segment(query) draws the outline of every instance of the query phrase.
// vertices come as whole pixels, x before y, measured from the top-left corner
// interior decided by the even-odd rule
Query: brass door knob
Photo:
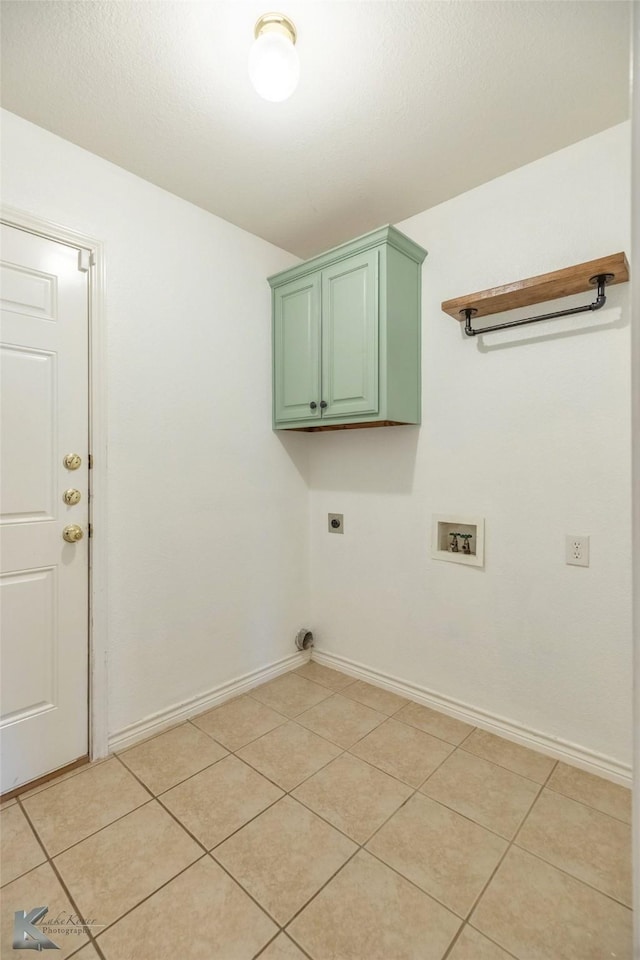
[[[63,463],[65,467],[69,470],[74,470],[78,469],[81,465],[82,461],[80,455],[73,453],[71,454],[67,454],[63,459]]]
[[[63,495],[63,500],[65,504],[70,505],[75,505],[79,503],[81,499],[81,493],[78,489],[70,488],[65,491]]]
[[[66,542],[73,543],[81,540],[84,534],[82,528],[76,524],[72,524],[65,527],[63,531],[63,538]]]

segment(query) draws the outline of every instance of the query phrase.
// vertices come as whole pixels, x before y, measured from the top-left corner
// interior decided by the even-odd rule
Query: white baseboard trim
[[[428,689],[381,672],[331,652],[312,648],[312,660],[320,664],[337,669],[346,674],[366,681],[468,723],[607,779],[630,788],[632,784],[632,772],[630,766],[571,742],[549,736],[539,731],[528,728],[515,721],[496,715]]]
[[[212,690],[148,716],[109,735],[109,753],[121,751],[184,721],[191,717],[220,705],[224,702],[238,696],[259,685],[275,678],[306,663],[310,659],[309,652],[299,652],[220,685]]]

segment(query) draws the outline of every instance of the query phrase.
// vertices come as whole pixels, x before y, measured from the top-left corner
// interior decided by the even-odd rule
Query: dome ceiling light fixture
[[[254,33],[255,39],[250,51],[248,66],[250,79],[257,93],[266,100],[274,102],[281,102],[289,98],[297,87],[300,72],[299,61],[295,45],[297,36],[295,26],[291,20],[279,13],[267,13],[260,17],[255,26]]]

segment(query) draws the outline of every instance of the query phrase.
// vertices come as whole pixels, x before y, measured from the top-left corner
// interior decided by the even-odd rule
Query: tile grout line
[[[403,880],[408,883],[422,894],[433,900],[440,905],[454,916],[461,921],[460,927],[451,943],[447,949],[445,956],[449,953],[467,922],[466,918],[458,914],[449,906],[441,901],[432,894],[428,893],[413,881],[387,863],[371,851],[367,849],[366,845],[371,842],[373,838],[389,821],[403,807],[418,793],[421,792],[421,789],[443,764],[452,756],[473,733],[478,728],[473,728],[463,739],[459,744],[455,745],[450,744],[447,740],[442,742],[448,743],[449,746],[453,746],[453,750],[441,761],[417,787],[400,780],[392,775],[387,773],[386,771],[381,771],[406,786],[412,787],[413,791],[400,806],[393,811],[376,829],[367,839],[363,844],[358,844],[358,848],[352,855],[326,883],[310,898],[288,922],[287,926],[292,923],[295,918],[305,909],[309,906],[312,902],[321,892],[324,888],[340,871],[344,869],[351,860],[362,850],[372,857]],[[480,896],[481,896],[507,852],[511,845],[509,841],[507,841],[507,846],[495,869],[492,873],[486,885],[482,889]],[[356,741],[348,748],[344,749],[342,753],[339,756],[342,756],[349,753],[350,749],[367,736],[374,731],[370,731],[362,737]],[[452,811],[482,829],[488,829],[461,814],[456,811]],[[473,904],[467,916],[467,917],[471,915],[471,913],[477,904],[477,899]],[[319,817],[324,820],[322,816],[312,809],[311,811],[314,815]],[[333,825],[325,820],[327,824],[335,829],[338,829],[340,833],[344,833]],[[545,784],[541,784],[538,794],[535,799],[537,799]],[[550,777],[555,768],[555,762],[549,774]],[[493,834],[503,840],[507,839],[497,834]],[[348,836],[347,834],[342,834],[354,842],[353,838]],[[316,775],[315,773],[310,775],[307,780]],[[369,764],[376,769],[380,769],[373,764]],[[374,730],[383,724],[379,724]],[[296,796],[291,799],[297,800]],[[340,759],[337,756],[335,759]],[[348,754],[351,756],[356,756],[354,755]],[[368,761],[361,761],[366,763]],[[356,759],[362,759],[356,757]],[[420,795],[424,796],[426,795],[422,794]],[[492,833],[494,831],[488,831]],[[303,783],[307,781],[302,781]]]
[[[232,876],[226,868],[221,864],[198,838],[179,820],[175,814],[162,803],[160,804],[167,813],[202,850],[204,856],[210,857],[216,865],[226,873],[260,909],[281,931],[282,928],[275,919],[268,912],[242,885],[236,878]],[[161,889],[169,884],[178,876],[183,873],[196,863],[204,858],[200,856],[198,859],[163,884],[142,900],[137,903],[128,911],[114,923],[121,919],[151,897]],[[278,798],[271,806],[275,805],[282,798]],[[159,802],[159,797],[153,797]],[[147,789],[146,785],[142,784]]]
[[[437,771],[458,749],[460,745],[455,745],[453,750],[438,764],[418,787],[413,788],[412,794],[394,811],[385,820],[370,836],[361,848],[368,854],[409,884],[441,906],[454,916],[461,921],[461,925],[454,938],[450,946],[451,947],[458,937],[466,922],[464,917],[459,914],[448,905],[443,902],[432,893],[429,893],[423,889],[414,881],[407,877],[394,867],[386,862],[373,851],[369,850],[366,845],[381,831],[392,818],[418,794],[428,799],[425,795],[421,793],[421,789]],[[474,821],[470,821],[477,826],[481,826]],[[472,731],[466,736],[471,736]]]
[[[215,849],[240,830],[244,828],[246,825],[254,820],[267,810],[276,805],[284,797],[280,797],[249,820],[231,834],[210,850],[208,850],[204,844],[193,834],[191,832],[173,812],[165,806],[161,799],[161,795],[153,795],[147,785],[137,777],[133,771],[129,771],[135,778],[150,794],[150,801],[140,806],[145,806],[154,800],[158,801],[164,811],[175,821],[177,825],[181,827],[195,843],[199,846],[202,851],[202,855],[195,860],[155,889],[149,894],[137,902],[128,910],[118,917],[110,924],[105,927],[104,933],[107,929],[111,929],[113,927],[131,913],[142,904],[148,900],[178,877],[184,873],[197,863],[207,857],[211,858],[216,865],[246,894],[249,898],[267,917],[277,928],[277,932],[271,940],[261,948],[260,952],[266,949],[273,940],[281,933],[285,933],[285,927],[278,922],[266,909],[242,884],[221,862],[216,859],[213,853]],[[209,766],[216,766],[214,765],[220,761],[216,761],[215,763]],[[336,871],[337,874],[344,864]],[[287,796],[287,793],[283,793],[283,796]],[[359,851],[356,850],[352,856]],[[95,836],[95,833],[90,835],[91,836]],[[329,880],[333,879],[334,874]],[[227,754],[236,756],[231,753]],[[170,789],[164,792],[169,792]],[[77,843],[83,842],[82,840]],[[287,923],[291,922],[290,919]],[[118,756],[117,759],[121,759]],[[240,760],[242,758],[236,758]],[[106,827],[101,829],[106,829]],[[197,774],[192,775],[196,776]],[[128,814],[123,815],[127,816]],[[106,825],[110,826],[111,824]]]
[[[91,834],[74,844],[64,850],[59,852],[54,856],[59,856],[61,853],[66,852],[73,847],[77,846],[85,840],[96,835],[124,818],[137,810],[141,809],[146,806],[150,805],[156,798],[152,793],[149,788],[132,773],[125,767],[126,770],[131,773],[131,774],[150,795],[149,800],[139,806],[134,808],[127,813],[108,824]],[[105,925],[102,933],[111,928],[133,910],[141,903],[150,897],[145,897],[122,915],[117,917],[112,923]],[[51,864],[63,887],[67,893],[74,904],[75,905],[67,886],[53,861],[53,858],[49,858],[47,853],[47,858]],[[164,886],[165,886],[182,873],[186,871],[191,866],[198,861],[204,857],[199,857],[173,877],[171,878],[155,890],[148,896],[151,896]],[[94,938],[90,933],[89,935],[92,940],[94,947],[98,948],[97,937]],[[98,951],[101,960],[105,960],[103,952],[101,948],[99,948]],[[114,759],[118,760],[120,759],[118,756],[114,755]],[[43,849],[47,852],[44,846],[44,842],[42,842]],[[25,810],[24,812],[28,819],[29,819]],[[206,855],[206,849],[203,854]],[[32,827],[35,833],[35,828]],[[81,915],[78,910],[78,914]],[[29,820],[30,824],[32,822]],[[96,936],[100,936],[100,934]],[[200,844],[197,845],[201,846]]]
[[[244,822],[244,823],[211,847],[207,848],[201,841],[197,840],[196,835],[191,833],[182,821],[158,798],[162,806],[190,836],[205,848],[206,852],[215,859],[214,850],[218,849],[219,847],[238,833],[246,826],[251,823],[278,803],[288,794],[284,794],[270,803],[249,819]]]
[[[369,851],[365,849],[365,844],[370,842],[372,838],[388,821],[403,806],[417,793],[419,789],[426,781],[428,777],[416,787],[403,781],[396,777],[387,773],[386,771],[380,771],[384,774],[390,777],[403,785],[412,789],[412,793],[410,795],[400,806],[393,810],[380,826],[368,837],[363,844],[360,843],[345,833],[314,810],[312,810],[305,804],[292,795],[292,791],[298,789],[301,785],[314,776],[331,763],[338,759],[346,754],[350,756],[356,756],[349,753],[350,749],[366,737],[375,730],[382,726],[385,721],[392,718],[393,714],[391,715],[384,715],[384,719],[375,727],[365,733],[359,738],[349,745],[349,747],[343,748],[340,744],[336,744],[332,741],[326,741],[341,748],[341,753],[340,753],[301,781],[289,790],[285,791],[285,796],[290,796],[292,800],[299,803],[307,809],[312,815],[317,817],[324,822],[331,828],[335,830],[351,842],[356,844],[356,848],[349,858],[330,876],[314,894],[305,902],[293,916],[289,918],[285,925],[280,928],[283,933],[289,925],[299,916],[302,911],[305,910],[322,891],[347,865],[361,850],[365,850],[366,853],[373,857],[393,872],[403,880],[408,883],[416,889],[423,895],[428,896],[432,896],[424,891],[410,880],[397,871],[390,867]],[[454,748],[451,751],[437,766],[429,775],[430,776],[456,751],[457,746],[452,744],[447,741],[441,741]],[[246,763],[260,775],[263,776],[265,775],[260,771],[253,767],[251,765],[248,761],[243,758],[238,756],[236,757]],[[288,718],[288,722],[297,723],[299,716],[306,712],[304,709],[301,713],[292,718]],[[309,731],[323,740],[326,739],[313,731]],[[361,762],[367,763],[368,762],[361,759],[362,758],[354,757]],[[402,704],[396,712],[402,709],[407,704]],[[266,736],[273,731],[269,731],[261,736]],[[307,730],[302,724],[298,723],[301,728]],[[372,764],[368,764],[378,770],[380,770]],[[473,731],[472,729],[467,736],[470,736]],[[214,858],[213,850],[217,848],[213,848],[211,854]],[[311,709],[318,704],[316,704],[307,709]],[[238,747],[237,750],[243,749],[243,747]],[[236,877],[231,877],[237,882]],[[273,805],[280,801],[275,801]],[[241,827],[236,833],[243,828]],[[268,706],[266,703],[262,705]],[[361,705],[366,706],[366,703]],[[381,711],[374,711],[379,713]],[[233,752],[235,756],[237,753]],[[269,780],[269,782],[275,782],[270,780]],[[432,897],[431,897],[431,899],[437,899]],[[260,737],[256,739],[262,739]],[[280,786],[277,783],[276,786]],[[284,789],[281,786],[280,789]],[[225,841],[221,841],[222,844]],[[449,909],[446,906],[445,909]],[[452,915],[456,916],[458,915],[454,914]],[[295,941],[297,946],[297,941]]]
[[[485,883],[473,903],[465,918],[465,922],[468,922],[477,908],[489,886],[512,847],[519,832],[533,809],[543,790],[546,783],[554,772],[558,761],[555,761],[544,782],[540,786],[537,794],[514,834],[513,838],[509,841],[502,855]]]
[[[580,877],[573,874],[537,853],[531,851],[527,848],[518,844],[517,839],[526,822],[543,793],[547,789],[555,793],[559,793],[548,786],[550,780],[558,765],[562,761],[556,760],[545,780],[541,783],[532,780],[525,776],[499,764],[492,760],[473,754],[463,749],[462,752],[475,757],[523,778],[531,783],[535,783],[539,788],[535,796],[528,807],[512,838],[507,837],[461,813],[454,808],[448,806],[444,801],[440,800],[435,801],[460,816],[479,826],[503,840],[507,841],[508,845],[491,875],[471,909],[464,922],[468,924],[471,914],[476,908],[480,899],[512,846],[529,854],[547,865],[552,867],[570,878],[579,882],[616,903],[631,910],[628,904]],[[612,816],[594,807],[589,804],[576,800],[577,803],[604,816]],[[421,786],[420,790],[436,772],[435,770],[427,778]],[[625,822],[615,817],[611,818],[629,827]],[[575,799],[562,794],[558,795],[570,800]],[[465,741],[462,741],[456,749],[463,747]],[[444,762],[450,758],[447,756]]]
[[[78,846],[85,841],[97,835],[116,823],[133,813],[149,805],[154,798],[151,798],[143,803],[101,827],[92,833],[81,839],[76,841],[63,849],[51,855],[46,852],[46,858],[52,861],[56,858]],[[2,884],[2,889],[19,879],[25,876],[42,864],[38,864],[30,868],[6,883]],[[31,826],[35,833],[41,846],[46,851],[44,841],[39,839],[36,826]],[[27,812],[23,810],[28,820],[29,818]]]
[[[258,954],[255,954],[252,960],[259,960],[260,957],[264,955],[267,950],[280,935],[292,943],[302,954],[308,960],[315,960],[312,956],[292,938],[291,934],[281,928],[277,935],[260,950]]]
[[[198,726],[195,720],[197,717],[188,721],[190,723],[201,732],[205,734],[230,753],[235,753],[235,751],[256,742],[264,736],[271,733],[290,722],[290,719],[281,714],[278,714],[281,718],[283,722],[262,733],[236,748],[231,748],[215,738],[213,734],[203,728]],[[277,713],[276,710],[271,712]],[[258,703],[258,701],[253,702]]]
[[[388,864],[370,850],[368,850],[366,846],[373,838],[389,821],[393,816],[412,799],[433,773],[456,751],[457,747],[455,745],[454,748],[437,766],[418,787],[413,787],[412,785],[400,780],[392,775],[382,771],[384,773],[406,786],[411,787],[413,791],[400,806],[393,810],[385,820],[373,832],[362,845],[347,835],[342,834],[353,842],[357,844],[357,848],[349,858],[341,866],[314,894],[309,900],[305,902],[295,914],[290,919],[287,923],[287,927],[319,896],[322,891],[359,853],[363,851],[370,856],[387,869],[391,870],[395,875],[418,891],[422,895],[427,897],[437,903],[459,920],[461,921],[461,925],[452,944],[457,938],[464,925],[465,921],[448,906],[443,903],[431,894],[426,892],[413,881]],[[342,833],[335,825],[325,820],[327,824]],[[322,816],[315,811],[311,811],[314,815],[319,817],[324,820]],[[346,748],[340,756],[348,753],[350,748]],[[374,731],[370,731],[359,739],[363,739]],[[350,747],[361,741],[357,740]],[[292,939],[294,939],[292,934],[287,930]],[[368,762],[355,757],[362,762]],[[292,799],[296,800],[298,799],[292,796]],[[293,941],[298,945],[298,941]],[[374,767],[376,770],[381,768]]]
[[[498,944],[493,938],[475,928],[467,920],[464,925],[483,937],[506,954],[508,958],[512,958],[512,960],[526,960],[526,958],[517,957],[517,955]]]
[[[207,855],[205,852],[160,885],[149,894],[145,896],[128,909],[109,924],[105,926],[104,930],[98,935],[98,938],[111,930],[140,906],[150,899],[198,863],[205,859]]]
[[[210,852],[206,848],[175,816],[171,811],[166,808],[164,804],[160,803],[161,806],[182,829],[202,850],[202,856],[197,858],[173,876],[160,885],[149,894],[137,902],[111,923],[106,925],[102,933],[111,928],[147,900],[149,899],[187,870],[206,856],[210,856]],[[158,796],[154,795],[146,784],[123,764],[124,767],[149,794],[149,800],[108,824],[74,844],[71,846],[76,846],[110,826],[132,813],[141,808],[148,805],[154,801],[160,802]],[[243,890],[272,922],[276,922],[258,902],[243,888],[241,884],[238,884]],[[214,862],[222,868],[227,875],[231,876],[225,868],[215,860]],[[55,866],[47,854],[43,843],[41,843],[49,861],[55,869]],[[114,759],[120,760],[120,756],[114,755]],[[238,883],[232,876],[231,878],[234,882]],[[70,847],[61,852],[66,852]],[[66,891],[66,884],[63,883]],[[102,951],[100,955],[102,958]],[[56,874],[58,873],[56,868]]]
[[[337,748],[340,752],[314,771],[293,786],[289,789],[285,789],[282,785],[273,780],[261,771],[245,758],[239,755],[239,751],[252,744],[268,736],[287,724],[282,724],[278,727],[276,727],[243,745],[239,746],[236,750],[230,752],[240,760],[248,765],[253,770],[283,791],[289,796],[293,790],[297,789],[314,776],[333,762],[341,757],[351,749],[355,744],[359,742],[379,727],[383,725],[386,720],[390,719],[390,717],[382,714],[383,718],[377,726],[368,731],[348,746],[346,747],[304,726],[299,720],[300,717],[309,710],[314,708],[310,708],[306,708],[298,714],[293,717],[287,717],[285,722],[296,724],[300,729],[325,742],[331,746]],[[411,786],[410,784],[406,784],[404,785]],[[404,783],[402,780],[398,782]],[[294,796],[293,799],[298,800]],[[379,713],[381,711],[374,711]]]
[[[156,798],[152,796],[150,798],[141,803],[107,823],[78,840],[51,855],[52,860],[53,859],[66,853],[80,844],[102,832],[108,828],[122,820],[131,814],[150,804]]]
[[[587,809],[595,811],[603,816],[608,817],[626,826],[631,827],[632,825],[629,821],[607,812],[598,807],[593,806],[583,801],[562,792],[547,783],[544,788],[548,790],[556,795],[579,804]]]
[[[576,876],[565,869],[547,860],[540,855],[518,844],[518,838],[545,789],[548,789],[548,783],[556,768],[560,761],[556,761],[555,765],[543,784],[534,801],[524,817],[513,838],[510,844],[510,848],[514,846],[542,862],[600,894],[630,910],[629,905],[619,900],[615,897],[599,889],[581,878]]]
[[[519,845],[514,841],[513,845],[519,850],[533,857],[546,865],[551,867],[561,873],[565,876],[579,883],[633,913],[633,908],[628,904],[603,890],[595,886],[591,883],[571,873],[567,870],[548,860],[525,847]]]
[[[41,839],[36,826],[31,821],[31,817],[21,801],[19,805],[29,822],[39,842],[46,854],[52,860],[75,847],[89,838],[94,836],[138,810],[150,803],[148,802],[156,798],[145,784],[141,784],[150,795],[150,799],[138,804],[123,814],[120,815],[87,835],[50,855],[46,847],[44,839]],[[38,795],[38,794],[25,798],[27,801]],[[25,876],[31,870],[29,870],[19,876]],[[110,759],[118,759],[114,754]],[[8,884],[2,884],[3,887]],[[131,772],[126,768],[129,773]]]
[[[515,839],[541,794],[546,783],[552,775],[557,765],[557,760],[553,766],[544,782],[539,785],[539,789],[522,820],[515,832],[513,838],[508,842],[506,847],[489,876],[476,897],[464,918],[463,923],[452,942],[443,956],[442,960],[447,960],[466,926],[471,926],[470,919],[507,855],[513,844]],[[495,944],[502,949],[502,945],[497,943]],[[482,930],[477,932],[484,936]],[[470,927],[475,930],[475,927]]]
[[[205,731],[204,732],[225,749],[249,766],[250,768],[280,789],[285,791],[285,793],[290,794],[293,790],[297,789],[327,766],[348,752],[358,743],[375,730],[382,726],[386,720],[395,718],[395,714],[387,715],[381,715],[384,717],[377,726],[373,728],[351,743],[348,747],[344,747],[335,741],[329,740],[328,738],[305,726],[299,722],[299,718],[309,709],[313,709],[313,707],[307,708],[293,717],[285,717],[284,715],[280,714],[285,722],[279,725],[242,744],[234,749],[225,746],[221,741],[215,740],[212,734]],[[294,723],[302,729],[324,741],[332,746],[337,747],[341,752],[337,755],[329,760],[327,762],[289,789],[285,789],[285,787],[273,780],[255,766],[247,759],[239,755],[239,751],[255,743],[273,733],[281,727],[291,723]],[[473,728],[463,739],[460,744],[455,744],[450,741],[447,741],[410,724],[405,723],[404,725],[417,730],[435,738],[448,746],[453,748],[450,754],[449,753],[439,765],[438,763],[438,767],[467,739],[476,728]],[[396,780],[405,786],[411,787],[415,790],[420,788],[413,788],[413,785],[402,780],[398,777],[386,771],[372,763],[364,760],[354,754],[348,754],[363,762],[368,763],[369,765]],[[402,709],[406,704],[400,707],[399,707],[396,713]],[[187,778],[187,780],[198,774],[196,773]],[[431,772],[434,773],[436,768]],[[351,701],[355,703],[359,701]],[[363,706],[367,706],[366,704],[362,704]],[[270,706],[269,709],[274,710]],[[221,708],[213,708],[217,710]],[[207,711],[211,713],[215,711]],[[381,711],[375,711],[379,713]],[[266,704],[261,705],[266,706]]]
[[[456,944],[460,939],[467,925],[466,921],[463,921],[450,943],[446,949],[440,960],[446,960],[450,955]]]
[[[331,759],[324,765],[313,772],[289,790],[284,791],[285,796],[290,796],[292,800],[299,803],[307,809],[312,815],[317,817],[324,822],[331,828],[335,830],[351,842],[356,844],[356,849],[351,855],[332,875],[299,909],[286,923],[283,927],[279,925],[281,932],[284,932],[286,928],[292,923],[301,912],[309,906],[312,902],[322,891],[347,865],[361,850],[365,850],[366,853],[371,856],[386,867],[403,880],[407,882],[422,894],[429,897],[441,905],[459,919],[462,920],[462,925],[464,925],[464,918],[462,918],[453,911],[430,894],[423,890],[416,884],[398,871],[388,865],[374,854],[367,850],[365,845],[370,842],[375,835],[398,811],[400,809],[414,796],[427,781],[446,760],[455,753],[459,746],[467,740],[477,728],[472,728],[459,744],[452,744],[448,741],[445,741],[431,734],[426,734],[429,736],[434,736],[434,738],[444,743],[448,746],[453,748],[440,762],[418,786],[414,786],[403,781],[391,774],[372,764],[368,764],[375,769],[379,770],[384,774],[390,777],[403,785],[412,789],[412,792],[401,805],[391,812],[387,818],[383,822],[362,844],[355,840],[350,836],[331,823],[315,811],[310,808],[296,797],[292,796],[292,791],[297,789],[308,780],[310,779],[331,763],[338,759],[346,754],[354,757],[361,762],[367,763],[369,762],[357,757],[349,752],[354,746],[374,731],[384,724],[385,721],[393,718],[395,714],[382,714],[374,708],[369,707],[365,704],[361,704],[361,705],[373,710],[383,716],[383,718],[377,726],[369,730],[357,739],[346,748],[341,745],[329,740],[312,730],[309,730],[300,723],[298,721],[300,716],[319,705],[315,704],[310,707],[303,710],[298,714],[293,717],[286,717],[286,722],[291,723],[295,723],[302,729],[307,730],[315,736],[318,736],[321,740],[325,740],[329,743],[340,748],[341,752],[335,757]],[[230,751],[230,754],[234,755],[238,759],[246,764],[259,775],[263,777],[280,789],[285,790],[282,786],[276,783],[259,770],[251,765],[251,763],[244,758],[237,755],[237,751]],[[213,858],[215,862],[219,864],[228,874],[241,888],[246,893],[250,896],[252,900],[254,899],[245,889],[235,876],[230,873],[224,867],[215,857],[214,851],[217,847],[222,845],[228,837],[210,850],[209,855]],[[264,734],[252,741],[249,741],[252,743],[267,736],[275,730],[279,729],[279,727],[275,727],[272,731],[268,731]],[[403,724],[406,726],[424,733],[428,733],[427,732],[411,724]],[[262,703],[262,705],[267,707],[277,713],[274,709],[256,698],[255,702]],[[398,707],[395,713],[397,713],[405,707],[409,701]],[[251,819],[256,819],[269,808],[266,808]],[[246,822],[233,833],[237,833],[247,825]],[[327,700],[331,699],[330,695],[318,703],[322,703]],[[274,918],[271,917],[264,908],[261,907],[268,916],[277,923]],[[236,749],[238,751],[249,744],[244,744]],[[186,830],[186,827],[176,818],[177,822]],[[282,797],[269,806],[273,806],[282,799]],[[332,691],[334,696],[339,691]],[[359,701],[353,701],[351,702],[359,703]],[[351,698],[343,698],[347,700]],[[281,724],[278,726],[282,726],[285,724]],[[220,741],[214,741],[217,743]],[[499,839],[505,839],[504,837]],[[286,715],[280,714],[282,716]],[[265,945],[265,950],[267,945]],[[212,737],[212,739],[216,739]],[[214,764],[210,766],[216,765]]]
[[[380,771],[403,785],[412,789],[412,793],[404,800],[402,804],[390,813],[388,817],[367,838],[364,843],[360,843],[331,823],[314,810],[312,810],[296,797],[292,796],[291,790],[286,793],[295,801],[299,802],[315,816],[327,823],[327,825],[336,830],[352,842],[356,844],[357,849],[352,854],[338,869],[299,909],[287,922],[285,929],[317,898],[322,891],[348,864],[352,860],[356,857],[359,852],[363,851],[374,858],[386,868],[391,870],[394,874],[404,881],[408,883],[423,895],[428,897],[438,903],[459,919],[464,923],[463,919],[448,907],[432,895],[427,893],[411,880],[392,867],[391,867],[370,851],[366,849],[366,846],[376,834],[402,807],[406,805],[419,790],[429,778],[456,750],[458,746],[447,743],[449,746],[453,746],[453,749],[421,783],[416,787],[403,781],[384,771]],[[354,755],[349,753],[350,749],[382,725],[384,720],[378,726],[369,731],[357,740],[352,743],[349,747],[343,749],[341,753],[318,770],[311,774],[292,789],[296,789],[331,763],[338,759],[346,754],[353,756],[361,762],[369,763]],[[381,770],[372,764],[368,764],[377,770]],[[471,736],[472,731],[466,736]],[[388,715],[385,719],[391,719]],[[287,933],[293,938],[287,929]],[[300,945],[295,940],[296,945]],[[291,721],[296,723],[296,720]]]
[[[197,863],[207,857],[213,858],[215,864],[221,868],[243,891],[260,909],[268,918],[272,922],[277,925],[275,920],[255,899],[251,894],[249,894],[235,878],[231,876],[224,866],[212,857],[211,853],[206,848],[182,823],[175,815],[162,804],[162,808],[202,850],[202,855],[197,858],[161,884],[150,893],[138,901],[122,914],[117,917],[112,923],[108,924],[99,936],[107,930],[112,928],[141,905],[188,870]],[[159,797],[151,796],[150,801],[140,806],[145,806],[154,799],[159,801]],[[139,781],[148,791],[149,789],[145,784]],[[94,833],[89,836],[95,836]],[[130,813],[135,812],[130,810]],[[106,826],[112,826],[110,824]]]
[[[46,862],[49,864],[63,891],[66,895],[74,910],[76,915],[84,921],[84,917],[61,874],[37,832],[31,819],[18,798],[18,803],[37,841],[40,845],[46,858]],[[96,940],[90,928],[84,928],[88,938],[88,942],[92,944],[97,953],[100,960],[106,960],[101,949],[97,948]],[[73,951],[70,957],[75,954],[87,944],[83,944],[78,947],[78,951]]]
[[[338,747],[341,751],[339,754],[331,759],[325,764],[310,774],[301,781],[295,785],[289,790],[284,791],[284,796],[290,797],[293,801],[298,803],[310,812],[314,816],[321,820],[331,828],[335,830],[351,842],[355,844],[356,848],[350,856],[338,868],[309,899],[305,901],[297,911],[288,919],[284,925],[280,926],[280,932],[284,933],[287,932],[287,937],[288,935],[299,948],[300,946],[293,938],[291,934],[286,931],[286,929],[296,918],[304,910],[309,906],[312,902],[322,891],[347,865],[363,848],[363,845],[358,843],[358,842],[331,823],[315,811],[306,806],[302,801],[292,795],[292,791],[297,789],[303,784],[329,765],[343,756],[348,753],[349,749],[372,732],[372,730],[367,731],[365,734],[353,743],[348,748],[344,748],[340,745],[326,739],[313,731],[310,731],[301,724],[297,723],[297,718],[307,711],[304,710],[294,718],[288,718],[288,722],[295,723],[302,729],[313,734],[314,736],[318,736],[321,740],[326,740],[326,742]],[[265,774],[255,768],[245,759],[239,756],[234,752],[235,757],[245,763],[260,776],[265,776]],[[386,715],[383,720],[375,727],[373,728],[374,730],[383,724],[388,717]],[[278,801],[270,806],[273,806],[284,798],[280,797]],[[267,777],[266,778],[270,783],[276,783]],[[230,874],[233,880],[238,883],[238,880]],[[261,736],[265,736],[274,731],[268,731],[267,733]],[[284,788],[277,784],[274,784],[279,787],[282,791]],[[247,824],[235,831],[237,833]],[[398,811],[394,811],[389,815],[391,816]],[[237,750],[243,749],[243,747],[238,747]],[[402,784],[406,786],[411,786],[407,784]],[[216,863],[220,862],[216,858]],[[213,851],[210,855],[214,856]],[[303,951],[307,957],[306,951]],[[369,837],[365,842],[368,842]],[[307,709],[314,709],[312,707]],[[220,843],[226,842],[224,840]],[[259,737],[258,740],[263,737]],[[256,742],[255,740],[250,742]],[[256,815],[260,817],[260,814]]]
[[[510,960],[526,960],[526,958],[519,958],[510,951],[506,949],[490,937],[483,932],[478,930],[465,920],[452,941],[447,948],[440,960],[449,960],[452,954],[454,948],[460,939],[463,933],[467,928],[478,934],[500,950]]]
[[[253,955],[252,960],[256,960],[274,943],[277,938],[282,935],[282,931],[278,930],[274,935],[257,953]]]
[[[468,749],[462,751],[472,757],[482,760],[523,779],[538,786],[541,786],[540,781],[521,773],[494,760],[473,752]],[[546,755],[531,751],[553,763],[552,772],[560,761]],[[482,729],[480,728],[474,728],[474,731]],[[523,747],[526,751],[531,748]],[[471,736],[470,733],[465,740]],[[522,746],[517,743],[516,746]],[[510,743],[509,740],[504,742]]]
[[[486,831],[499,839],[509,843],[513,842],[513,838],[497,832],[497,830],[475,819],[469,815],[462,812],[443,800],[434,798],[430,794],[422,793],[422,788],[428,783],[431,778],[449,757],[447,757],[432,774],[427,777],[423,784],[418,788],[419,792],[428,799],[442,806],[451,812]],[[522,815],[522,821],[528,816],[531,808],[537,800],[540,790],[531,801],[525,812]],[[516,828],[513,835],[520,830],[521,822]],[[529,782],[534,783],[534,781]]]
[[[225,755],[215,760],[191,774],[168,787],[156,795],[153,791],[134,771],[119,754],[114,754],[114,758],[119,760],[128,772],[151,793],[154,798],[160,796],[181,785],[201,773],[212,768],[227,757],[231,755],[231,751],[226,751]]]
[[[347,866],[357,855],[362,848],[356,844],[356,848],[349,856],[315,892],[311,897],[302,904],[286,922],[282,929],[298,946],[298,941],[294,939],[293,934],[287,929],[300,915],[322,892]]]

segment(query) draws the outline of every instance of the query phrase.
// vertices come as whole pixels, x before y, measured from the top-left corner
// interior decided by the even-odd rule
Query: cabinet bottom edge
[[[276,429],[285,429],[296,432],[318,432],[383,427],[407,425],[412,426],[419,426],[419,423],[408,421],[383,420],[377,421],[348,423],[317,426],[295,427],[276,427]]]

